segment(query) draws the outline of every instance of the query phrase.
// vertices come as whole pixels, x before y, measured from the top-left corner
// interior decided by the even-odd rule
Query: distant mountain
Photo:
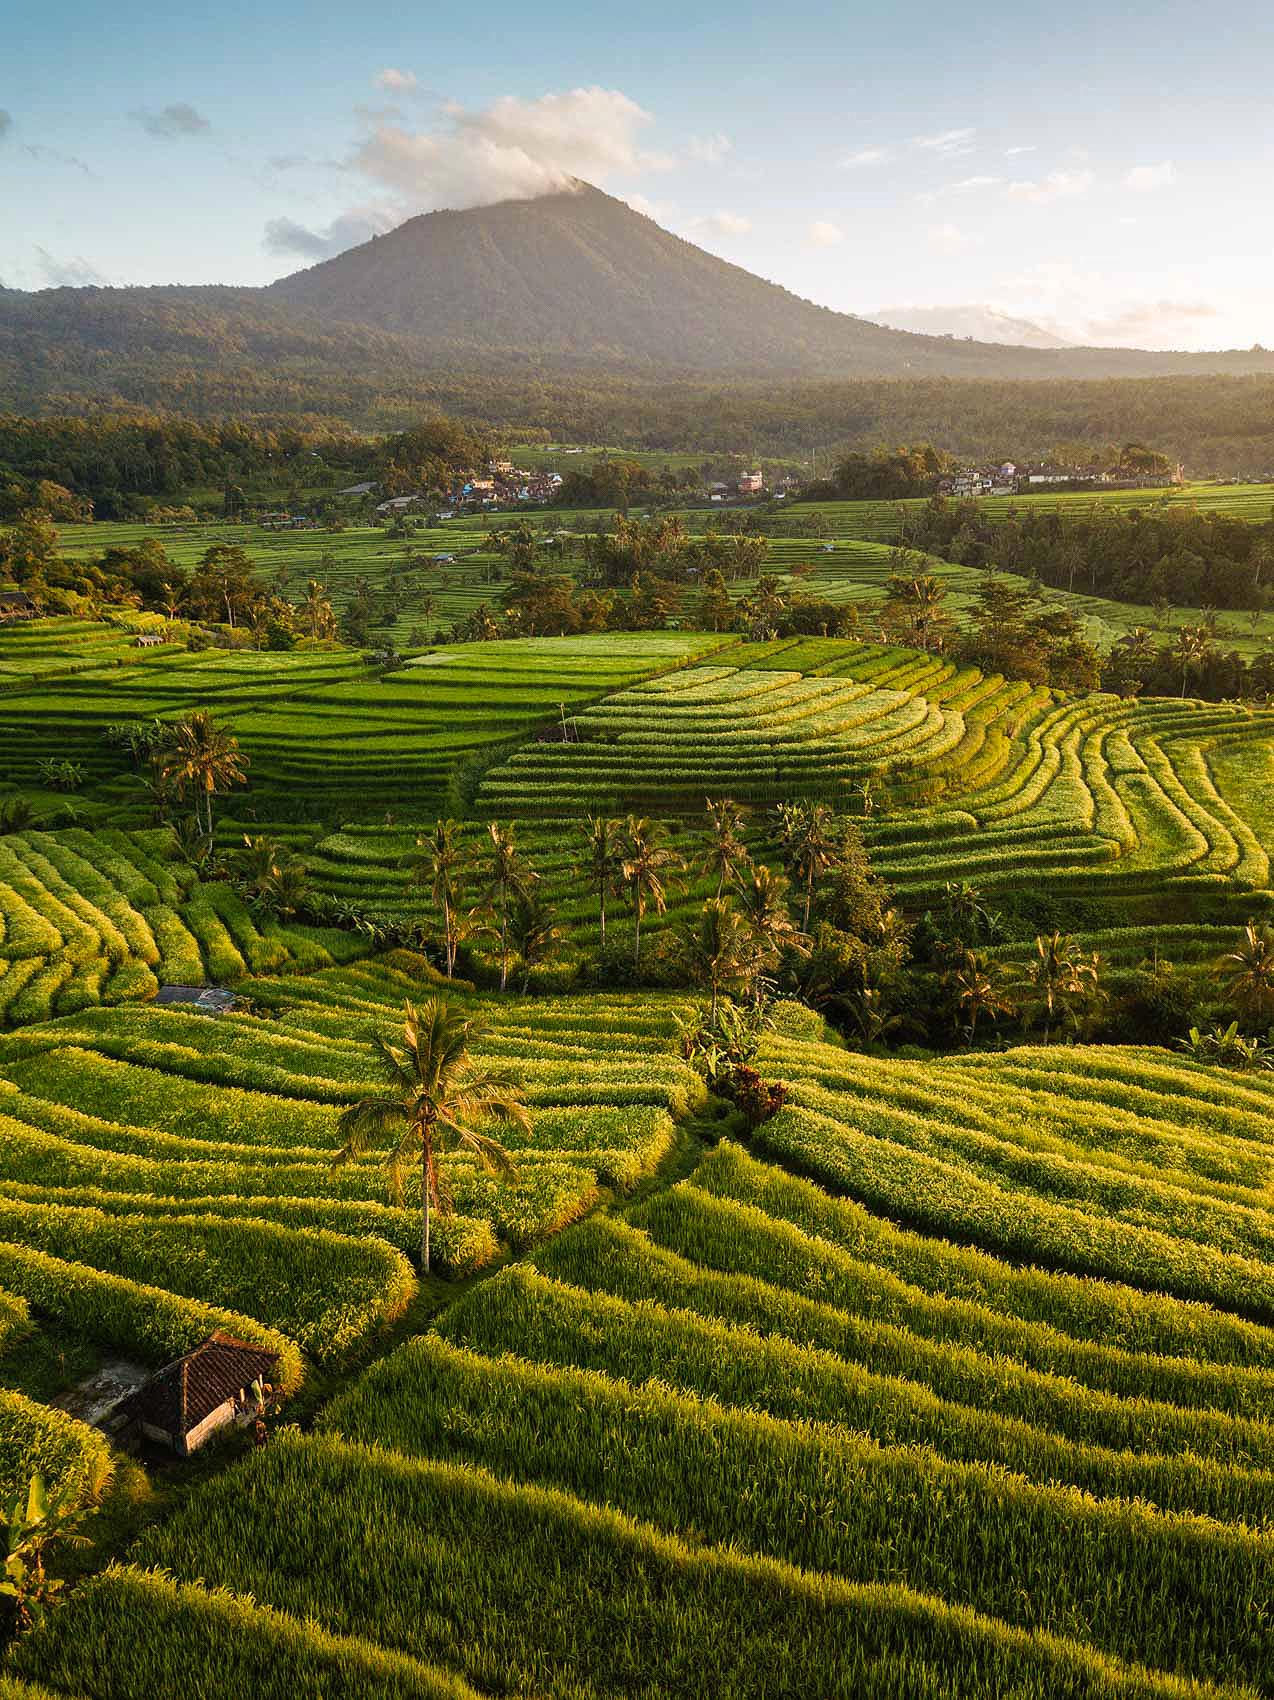
[[[886,307],[868,316],[872,321],[891,328],[934,336],[970,339],[981,342],[1040,349],[1062,349],[1077,346],[1030,321],[1004,314],[986,305],[970,304],[936,307]]]
[[[1182,355],[1121,349],[1020,346],[1001,340],[1013,320],[987,324],[984,341],[917,333],[820,307],[680,239],[618,200],[582,183],[576,190],[464,211],[432,213],[267,287],[60,288],[31,293],[0,289],[0,409],[45,412],[121,406],[163,407],[208,414],[320,412],[373,422],[429,399],[479,410],[478,377],[500,382],[525,417],[537,387],[587,384],[599,395],[618,384],[690,378],[735,384],[858,379],[1064,379],[1274,373],[1274,355],[1261,350]],[[608,415],[604,407],[589,429],[605,434]]]
[[[823,308],[677,237],[620,201],[582,182],[573,190],[459,212],[442,211],[414,217],[394,230],[269,286],[265,294],[328,321],[373,325],[454,355],[464,350],[484,360],[496,355],[631,370],[658,368],[743,375],[1028,377],[1142,375],[1189,370],[1274,370],[1274,358],[1235,366],[1233,356],[1156,355],[1132,350],[1011,347],[1004,341],[955,342],[949,337],[887,328],[869,320]]]

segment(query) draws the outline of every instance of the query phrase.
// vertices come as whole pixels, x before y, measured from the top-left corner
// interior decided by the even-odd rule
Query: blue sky
[[[288,1],[265,10],[234,0],[187,20],[150,0],[125,0],[104,14],[87,0],[24,1],[0,71],[0,279],[12,288],[65,283],[266,282],[418,211],[536,193],[576,174],[597,182],[701,245],[813,299],[846,311],[983,301],[1085,340],[1187,348],[1274,343],[1274,10],[1263,0],[1234,0],[1213,21],[1180,0],[961,9],[933,4],[792,5],[752,13],[706,0],[699,5],[489,4],[473,17],[427,4],[392,18],[385,8]]]

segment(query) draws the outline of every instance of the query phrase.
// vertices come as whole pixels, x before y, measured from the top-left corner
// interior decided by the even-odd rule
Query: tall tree
[[[429,1274],[431,1211],[449,1212],[453,1197],[439,1160],[452,1150],[472,1153],[489,1172],[513,1174],[513,1160],[499,1142],[474,1124],[493,1118],[528,1132],[531,1124],[520,1086],[508,1075],[479,1067],[470,1052],[487,1030],[485,1023],[444,1000],[432,999],[418,1007],[405,1000],[400,1041],[377,1036],[375,1044],[380,1069],[389,1091],[354,1102],[341,1116],[338,1128],[345,1141],[333,1160],[333,1167],[343,1166],[382,1146],[392,1195],[400,1203],[404,1196],[404,1174],[410,1164],[419,1165],[421,1192],[421,1269]]]
[[[727,880],[732,880],[749,859],[749,852],[742,835],[744,810],[731,799],[707,800],[705,804],[707,817],[707,841],[699,859],[704,873],[716,876],[715,898],[721,899]]]
[[[750,979],[754,971],[757,953],[756,943],[744,920],[730,903],[714,897],[705,903],[696,921],[681,930],[680,944],[683,957],[693,977],[710,991],[710,1024],[715,1026],[720,998],[723,992],[741,986]]]
[[[1249,920],[1235,948],[1221,958],[1222,974],[1226,990],[1244,1014],[1264,1020],[1274,1009],[1274,932],[1268,924]]]
[[[991,1017],[1009,1012],[1011,1004],[1002,976],[994,962],[983,953],[968,947],[960,952],[947,978],[957,1007],[967,1016],[969,1043],[973,1043],[979,1018],[984,1015]]]
[[[301,613],[311,638],[316,639],[334,638],[336,634],[336,619],[325,586],[313,578],[307,581],[305,596],[301,605]]]
[[[809,941],[793,922],[789,909],[789,880],[761,863],[751,868],[737,883],[736,889],[740,914],[756,946],[754,989],[759,986],[762,977],[777,967],[788,952],[803,956],[808,954]]]
[[[657,914],[663,914],[667,906],[666,880],[670,871],[680,867],[682,861],[666,842],[666,830],[661,823],[643,817],[629,816],[624,827],[621,870],[634,914],[634,971],[640,969],[641,927],[647,907],[653,908]]]
[[[597,896],[599,909],[600,949],[606,950],[607,896],[617,890],[622,873],[623,855],[619,823],[613,819],[589,816],[583,826],[586,845],[584,860],[584,872]]]
[[[416,844],[421,854],[412,860],[411,877],[416,883],[428,887],[433,901],[439,907],[443,923],[446,978],[453,978],[458,944],[457,913],[468,859],[460,838],[461,830],[459,822],[450,820],[436,822],[431,832],[417,837]]]
[[[507,990],[509,959],[509,944],[508,931],[510,904],[513,897],[524,893],[538,877],[522,855],[516,844],[513,827],[490,822],[488,826],[489,849],[488,874],[488,896],[498,916],[501,957],[500,992]]]
[[[1037,937],[1034,958],[1028,967],[1023,988],[1030,1004],[1044,1015],[1043,1043],[1048,1044],[1055,1019],[1060,1015],[1072,1014],[1077,1006],[1091,1001],[1097,993],[1100,976],[1100,957],[1095,953],[1090,955],[1080,950],[1073,936],[1055,932]]]
[[[157,752],[157,760],[163,782],[182,798],[193,794],[197,824],[210,844],[213,832],[212,797],[234,785],[245,783],[248,758],[241,750],[236,736],[216,721],[207,709],[195,709],[172,725],[171,734]]]
[[[516,894],[509,925],[510,940],[519,958],[521,969],[521,992],[525,995],[528,990],[532,970],[550,960],[563,938],[563,931],[554,923],[554,914],[535,886]]]
[[[815,880],[832,865],[837,857],[839,843],[834,816],[826,804],[805,802],[779,804],[777,820],[781,852],[790,875],[804,888],[801,932],[808,932]]]

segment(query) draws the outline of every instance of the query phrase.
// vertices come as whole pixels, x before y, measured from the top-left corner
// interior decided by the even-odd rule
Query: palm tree
[[[627,887],[635,921],[633,965],[636,972],[640,966],[641,926],[647,906],[653,907],[657,914],[664,914],[667,906],[666,877],[668,870],[682,866],[680,859],[665,843],[666,830],[661,824],[642,817],[629,816],[624,828],[621,873]]]
[[[682,929],[680,941],[685,960],[696,980],[710,988],[710,1024],[715,1026],[721,993],[748,980],[755,970],[757,947],[746,923],[728,902],[714,897],[705,903],[697,922]]]
[[[310,636],[315,639],[334,637],[336,630],[335,616],[325,586],[311,578],[307,583],[305,595],[301,604],[301,612],[308,627]]]
[[[529,1133],[531,1123],[519,1085],[509,1076],[477,1067],[469,1052],[487,1030],[480,1018],[466,1016],[459,1006],[433,998],[417,1008],[409,1000],[404,1003],[401,1044],[378,1035],[375,1041],[380,1069],[390,1090],[385,1096],[363,1098],[343,1112],[338,1125],[345,1142],[333,1159],[333,1167],[345,1166],[381,1145],[392,1195],[401,1204],[404,1194],[404,1172],[409,1164],[419,1163],[421,1182],[421,1269],[429,1274],[431,1211],[447,1214],[453,1199],[439,1160],[450,1151],[471,1152],[488,1171],[512,1175],[514,1162],[499,1142],[472,1124],[492,1117]]]
[[[808,955],[809,942],[792,920],[788,905],[789,883],[786,877],[761,864],[751,869],[748,875],[737,883],[736,890],[741,915],[756,946],[757,988],[764,972],[777,966],[787,951]]]
[[[1243,1011],[1258,1017],[1264,1017],[1274,1005],[1274,932],[1267,923],[1258,924],[1249,920],[1236,947],[1222,957],[1222,971],[1227,991]]]
[[[563,936],[563,930],[554,924],[553,914],[536,889],[516,894],[509,930],[510,940],[521,961],[522,976],[520,989],[523,995],[527,993],[532,969],[550,960]]]
[[[621,847],[619,823],[613,819],[589,816],[582,829],[586,840],[585,873],[598,897],[600,946],[604,952],[606,939],[606,903],[608,894],[618,889],[623,859]]]
[[[1023,988],[1045,1015],[1043,1040],[1048,1045],[1054,1017],[1058,1013],[1069,1013],[1074,1002],[1090,998],[1096,993],[1100,975],[1100,957],[1095,953],[1089,958],[1078,950],[1074,937],[1056,932],[1036,937],[1036,957],[1028,968]]]
[[[195,709],[172,725],[170,736],[157,753],[162,779],[184,799],[188,791],[194,795],[196,820],[207,840],[211,843],[213,830],[212,799],[219,791],[246,782],[247,757],[240,749],[237,737],[216,722],[207,709]]]
[[[782,803],[777,810],[780,846],[789,873],[805,887],[801,932],[808,932],[815,878],[834,863],[839,846],[835,833],[832,812],[824,803]]]
[[[455,820],[437,821],[430,833],[417,837],[416,846],[423,853],[412,861],[411,876],[415,883],[428,886],[432,899],[440,908],[443,921],[446,978],[453,978],[458,942],[457,909],[466,857],[460,838],[461,827]]]
[[[513,826],[506,827],[491,821],[488,825],[490,849],[488,900],[495,904],[499,920],[501,959],[500,992],[507,990],[508,968],[508,934],[509,904],[512,896],[523,894],[538,877],[526,862],[516,845]]]
[[[700,859],[705,874],[716,875],[716,899],[721,899],[727,880],[732,880],[738,871],[749,859],[749,852],[742,836],[744,811],[730,799],[715,801],[707,799],[705,804],[708,822],[708,839]]]
[[[948,978],[957,1004],[968,1015],[968,1033],[970,1045],[974,1042],[978,1017],[1008,1013],[1012,1007],[997,966],[983,953],[967,948],[960,955]]]
[[[1174,655],[1182,670],[1182,685],[1180,695],[1184,698],[1190,673],[1198,669],[1211,652],[1211,645],[1206,629],[1198,626],[1183,626],[1177,633]]]

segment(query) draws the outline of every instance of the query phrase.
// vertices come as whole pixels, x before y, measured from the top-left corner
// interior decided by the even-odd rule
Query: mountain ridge
[[[380,396],[445,378],[497,376],[523,388],[537,384],[681,382],[727,385],[869,380],[1067,380],[1274,375],[1274,353],[1263,350],[1176,353],[1104,348],[1039,349],[896,330],[812,303],[690,243],[600,190],[584,185],[570,192],[462,211],[420,214],[389,233],[261,288],[227,286],[65,287],[30,293],[0,288],[0,408],[50,413],[108,406],[181,407],[186,397],[204,413],[346,411],[377,417]]]

